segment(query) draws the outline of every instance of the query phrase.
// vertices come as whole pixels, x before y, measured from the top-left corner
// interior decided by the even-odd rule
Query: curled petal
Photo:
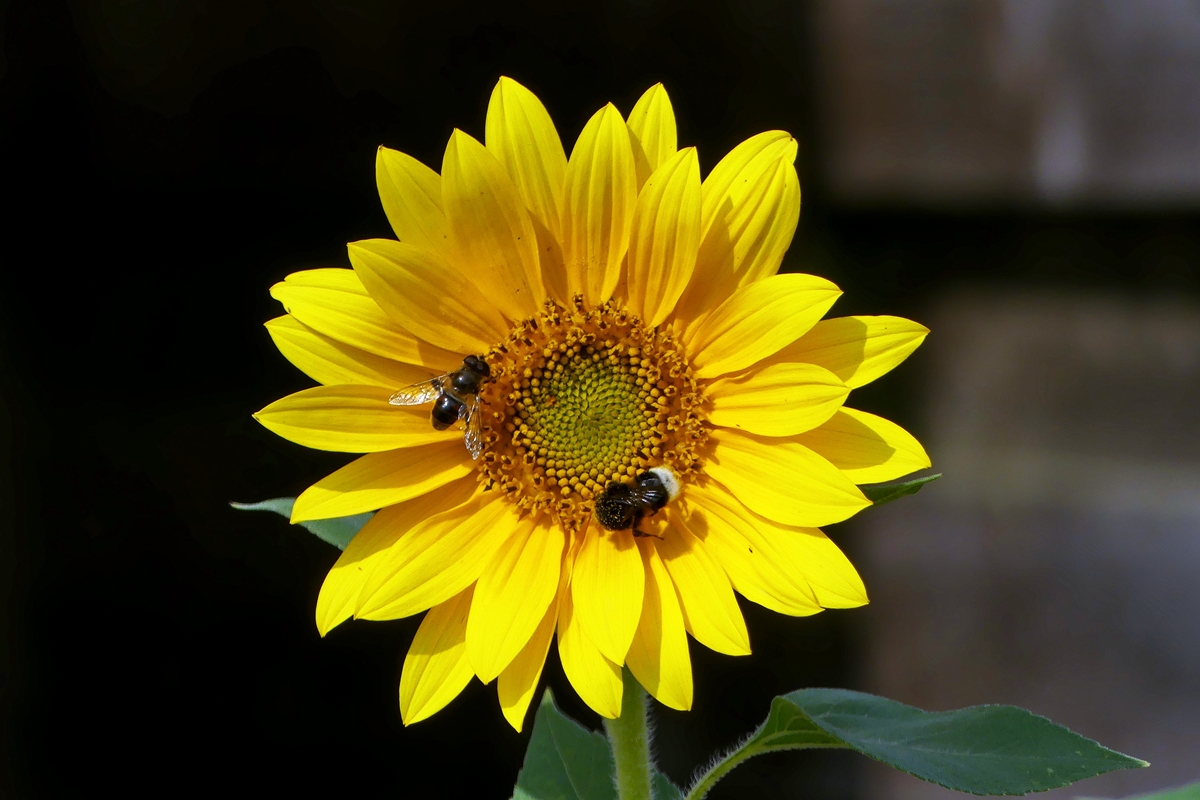
[[[702,186],[702,241],[693,278],[678,305],[677,316],[687,325],[724,301],[735,289],[776,273],[793,237],[800,211],[800,187],[793,164],[797,144],[787,133],[772,131],[752,137],[719,162]]]

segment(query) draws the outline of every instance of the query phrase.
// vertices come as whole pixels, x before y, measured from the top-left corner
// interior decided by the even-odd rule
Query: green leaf
[[[1200,800],[1200,781],[1176,788],[1128,797],[1124,800]],[[1078,798],[1078,800],[1102,800],[1098,798]]]
[[[747,742],[716,764],[687,795],[688,800],[702,798],[716,781],[736,765],[757,754],[782,750],[819,747],[853,749],[922,779],[956,790],[981,795],[1020,795],[1059,787],[1113,770],[1143,767],[1149,764],[1108,749],[1042,717],[1012,706],[986,705],[945,712],[928,712],[874,695],[838,689],[804,689],[774,699],[768,720]]]
[[[538,708],[530,741],[513,796],[514,800],[616,800],[613,759],[609,743],[603,735],[586,729],[560,712],[555,705],[551,691],[547,689]]]
[[[907,495],[914,494],[927,484],[942,477],[942,473],[934,474],[902,482],[887,484],[879,484],[859,487],[863,494],[877,506],[893,501]]]
[[[345,517],[310,521],[298,523],[303,527],[326,542],[344,550],[348,544],[371,517],[372,512]],[[295,498],[276,498],[256,503],[244,503],[230,502],[231,507],[239,510],[256,511],[272,511],[290,520]]]
[[[684,794],[682,790],[676,786],[663,774],[652,768],[652,775],[651,777],[654,800],[684,800]]]

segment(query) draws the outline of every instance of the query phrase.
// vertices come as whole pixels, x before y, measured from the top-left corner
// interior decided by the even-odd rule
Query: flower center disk
[[[485,356],[494,377],[481,391],[485,449],[481,459],[485,482],[505,492],[523,509],[553,511],[567,530],[577,529],[592,512],[592,502],[612,480],[630,482],[642,470],[665,464],[683,478],[697,468],[697,446],[708,437],[699,410],[703,401],[686,360],[669,330],[646,330],[640,319],[613,301],[587,311],[577,297],[568,310],[549,300],[541,313],[515,326],[508,339]]]

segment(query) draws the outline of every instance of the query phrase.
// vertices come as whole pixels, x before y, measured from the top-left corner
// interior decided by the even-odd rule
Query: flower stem
[[[646,694],[626,666],[623,671],[624,683],[621,715],[615,719],[603,721],[613,751],[619,800],[651,800],[651,777]]]

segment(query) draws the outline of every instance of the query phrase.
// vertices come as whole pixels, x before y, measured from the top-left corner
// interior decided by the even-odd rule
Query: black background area
[[[778,127],[798,136],[805,211],[787,266],[824,275],[847,290],[837,312],[920,314],[936,291],[968,282],[1117,285],[1134,292],[1194,283],[1176,265],[1197,262],[1193,217],[839,210],[824,200],[814,109],[810,9],[791,3],[620,2],[567,10],[555,3],[111,2],[3,2],[3,51],[0,57],[4,283],[0,291],[0,574],[3,582],[1,795],[17,797],[75,797],[101,785],[135,797],[266,792],[279,795],[508,797],[529,734],[516,735],[502,719],[492,687],[473,686],[436,717],[406,730],[396,707],[400,664],[419,620],[345,624],[322,641],[312,620],[318,588],[337,551],[275,517],[231,512],[226,501],[293,495],[349,458],[293,446],[256,425],[249,415],[270,401],[311,384],[276,352],[260,323],[282,313],[266,290],[293,270],[346,263],[344,242],[391,234],[374,191],[374,153],[380,143],[406,151],[435,168],[454,125],[482,138],[486,100],[499,74],[509,74],[540,94],[568,146],[591,113],[611,99],[626,113],[648,84],[665,81],[679,117],[681,144],[698,144],[704,171],[740,139]],[[756,653],[734,660],[693,645],[697,704],[689,714],[660,710],[657,753],[675,781],[759,722],[773,695],[806,685],[856,686],[855,657],[864,610],[791,620],[744,603]],[[775,755],[734,773],[712,797],[852,798],[862,793],[853,755]],[[898,374],[857,394],[859,405],[914,427],[910,387],[923,369],[919,352]],[[599,719],[574,697],[553,654],[545,676],[569,714],[594,727]],[[853,556],[853,530],[831,531]]]

